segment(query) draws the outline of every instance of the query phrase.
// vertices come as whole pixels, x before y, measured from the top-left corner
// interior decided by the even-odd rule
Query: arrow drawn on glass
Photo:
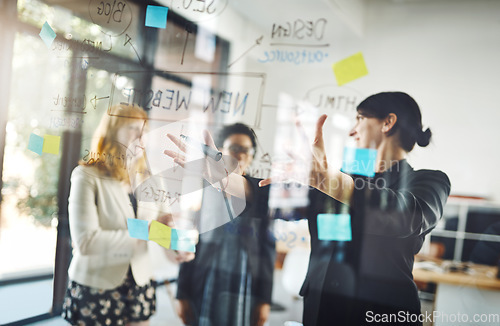
[[[125,36],[125,41],[124,46],[128,45],[126,44],[130,44],[130,45],[134,51],[141,65],[143,65],[143,63],[137,51],[131,42],[131,38],[127,33]]]
[[[229,68],[238,61],[255,47],[261,44],[264,37],[263,35],[257,39],[256,40],[255,44],[254,44],[247,50],[235,60],[230,64],[228,65],[228,69]]]
[[[90,102],[94,109],[95,110],[97,106],[97,101],[103,99],[109,98],[109,96],[97,98],[97,96],[94,96],[94,97],[90,99]]]

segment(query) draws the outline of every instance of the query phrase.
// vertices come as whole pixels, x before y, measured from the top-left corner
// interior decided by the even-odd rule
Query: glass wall
[[[327,0],[323,1],[173,0],[0,0],[0,155],[1,159],[0,264],[0,301],[10,303],[0,307],[0,324],[60,315],[67,297],[68,280],[101,290],[115,288],[95,281],[112,272],[122,281],[131,273],[141,285],[151,269],[139,252],[154,247],[174,266],[178,290],[169,299],[183,306],[188,300],[198,320],[210,320],[213,325],[245,325],[256,316],[271,325],[281,325],[287,320],[302,321],[303,302],[294,298],[317,294],[324,301],[303,316],[328,318],[323,305],[366,292],[363,300],[373,300],[377,288],[387,290],[395,298],[403,293],[414,300],[403,308],[417,310],[418,296],[412,280],[413,261],[421,257],[460,264],[469,262],[483,243],[496,250],[500,198],[500,177],[494,172],[500,155],[491,142],[498,138],[497,123],[500,116],[495,96],[500,80],[498,19],[499,3],[492,1],[399,1]],[[383,121],[386,117],[356,109],[367,96],[388,91],[402,91],[414,97],[421,113],[393,133],[368,128],[368,137],[361,133],[364,121]],[[447,173],[436,186],[415,186],[411,172],[421,169]],[[384,141],[409,131],[417,145],[409,151],[396,141],[392,152]],[[447,311],[442,298],[415,274],[419,290],[432,291],[437,308]],[[376,218],[397,216],[403,210],[411,223],[392,224]],[[491,304],[465,306],[468,312],[489,313]],[[132,140],[123,135],[122,124],[139,130]],[[498,259],[494,251],[488,262],[490,276]],[[24,309],[26,297],[39,304],[32,309]],[[260,187],[258,181],[272,177],[270,186]],[[425,140],[428,126],[433,133],[429,146]],[[280,302],[291,314],[278,315]],[[402,163],[409,175],[398,179]],[[393,272],[399,284],[385,278]],[[419,193],[425,187],[433,199]],[[79,168],[86,173],[77,182]],[[423,214],[409,213],[408,206]],[[456,198],[446,202],[449,193]]]

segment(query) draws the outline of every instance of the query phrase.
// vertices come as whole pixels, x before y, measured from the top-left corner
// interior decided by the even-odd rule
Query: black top
[[[137,209],[138,207],[137,200],[134,194],[132,193],[127,194],[129,195],[130,200],[134,213],[135,218],[137,218]]]
[[[259,189],[258,184],[259,180],[254,178],[246,177],[254,189],[252,202],[248,202],[243,212],[232,220],[210,231],[200,234],[199,242],[196,247],[196,255],[193,261],[181,264],[178,280],[177,298],[189,300],[194,311],[195,319],[192,325],[197,325],[203,319],[209,319],[213,325],[226,326],[247,325],[253,309],[257,303],[271,303],[275,254],[275,243],[269,232],[270,222],[268,216],[268,207],[269,187]],[[214,219],[216,215],[224,213],[226,206],[222,199],[222,193],[211,187],[206,187],[203,200],[202,219]],[[231,197],[232,207],[238,206],[237,198]]]
[[[316,190],[311,191],[311,205],[308,218],[311,237],[311,253],[308,272],[300,294],[305,297],[304,318],[304,325],[332,325],[366,323],[366,311],[392,312],[396,313],[401,310],[420,313],[420,305],[417,289],[413,281],[412,272],[415,254],[421,249],[425,237],[436,225],[442,214],[450,189],[450,181],[442,171],[422,170],[415,171],[404,159],[385,172],[376,174],[374,178],[353,175],[355,186],[349,211],[351,217],[352,241],[347,242],[318,240],[317,219],[318,213],[336,213],[346,210],[345,206]]]

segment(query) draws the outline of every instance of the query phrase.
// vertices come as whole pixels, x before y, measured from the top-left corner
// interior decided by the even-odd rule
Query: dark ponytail
[[[409,153],[414,147],[415,143],[422,147],[427,146],[430,142],[432,133],[428,127],[424,132],[423,129],[420,108],[414,99],[406,93],[400,92],[383,92],[377,94],[371,95],[360,103],[357,108],[358,112],[363,115],[369,117],[374,117],[380,119],[385,119],[390,113],[394,113],[397,117],[397,121],[389,133],[391,135],[399,131],[399,140],[403,149]]]
[[[432,134],[431,130],[428,128],[424,131],[420,131],[418,135],[417,136],[417,144],[422,147],[427,147],[425,146],[429,145]]]

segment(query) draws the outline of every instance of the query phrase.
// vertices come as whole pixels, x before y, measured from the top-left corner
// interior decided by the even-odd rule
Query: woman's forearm
[[[235,173],[231,173],[225,178],[224,178],[219,182],[214,184],[215,187],[222,190],[228,194],[248,201],[252,200],[253,194],[252,195],[253,190],[250,182],[246,178],[239,174]]]
[[[352,177],[340,171],[328,171],[328,172],[319,176],[312,178],[311,186],[331,197],[347,205],[350,205],[350,202],[354,188],[354,182]]]

